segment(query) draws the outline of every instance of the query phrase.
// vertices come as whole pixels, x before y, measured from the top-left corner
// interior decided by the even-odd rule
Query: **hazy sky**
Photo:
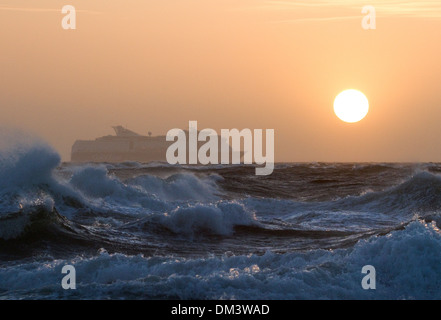
[[[441,1],[323,1],[315,0],[293,1],[233,0],[9,0],[0,0],[0,124],[18,127],[38,134],[56,148],[65,160],[70,160],[70,147],[76,139],[90,139],[113,133],[110,126],[120,124],[140,133],[164,134],[171,128],[187,128],[189,120],[197,120],[200,128],[244,128],[275,129],[275,161],[441,161]],[[360,123],[352,124],[343,123],[333,114],[333,100],[338,93],[351,87],[365,93],[370,103],[370,112]],[[77,10],[77,30],[63,30],[61,8],[67,4],[74,5]],[[370,4],[377,9],[377,30],[362,30],[362,6]]]

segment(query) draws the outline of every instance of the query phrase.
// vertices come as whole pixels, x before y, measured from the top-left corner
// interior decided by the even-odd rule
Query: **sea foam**
[[[318,250],[280,254],[269,252],[263,255],[217,256],[202,258],[179,258],[131,256],[120,254],[109,254],[104,250],[96,256],[89,258],[79,256],[70,260],[57,260],[42,264],[38,262],[28,262],[0,268],[0,298],[15,298],[35,296],[42,298],[74,298],[77,292],[81,292],[81,297],[94,299],[121,298],[144,299],[152,298],[193,299],[441,299],[441,237],[436,227],[415,221],[404,230],[396,231],[385,237],[376,237],[360,242],[353,248],[330,251]],[[58,284],[62,268],[66,264],[75,265],[78,280],[76,292],[67,292]],[[361,281],[364,276],[361,272],[362,267],[367,264],[375,266],[377,275],[377,290],[364,290],[361,285]]]

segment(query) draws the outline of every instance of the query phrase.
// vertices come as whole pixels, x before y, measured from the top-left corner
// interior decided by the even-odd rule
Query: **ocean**
[[[59,154],[44,144],[32,144],[0,152],[0,299],[441,299],[441,234],[438,228],[441,222],[441,164],[430,163],[408,164],[382,163],[277,163],[271,176],[256,176],[253,165],[174,166],[163,163],[77,164],[61,163]],[[76,290],[66,290],[62,288],[63,268],[66,264],[74,266],[76,273]],[[374,266],[376,274],[376,289],[366,290],[361,285],[364,275],[361,269],[367,265]]]

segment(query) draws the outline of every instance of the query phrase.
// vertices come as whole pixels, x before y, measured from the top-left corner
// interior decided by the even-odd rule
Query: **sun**
[[[334,101],[334,111],[338,118],[345,122],[352,123],[358,122],[364,118],[367,114],[369,110],[369,104],[368,100],[365,95],[361,92],[353,89],[349,89],[342,92],[338,94]]]

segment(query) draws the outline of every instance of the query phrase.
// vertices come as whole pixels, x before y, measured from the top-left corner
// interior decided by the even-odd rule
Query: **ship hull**
[[[72,153],[71,160],[73,162],[125,162],[129,161],[140,162],[155,162],[166,161],[165,151],[160,153],[158,152],[148,153],[142,152],[135,153],[123,152],[125,153],[117,152],[80,152]]]

